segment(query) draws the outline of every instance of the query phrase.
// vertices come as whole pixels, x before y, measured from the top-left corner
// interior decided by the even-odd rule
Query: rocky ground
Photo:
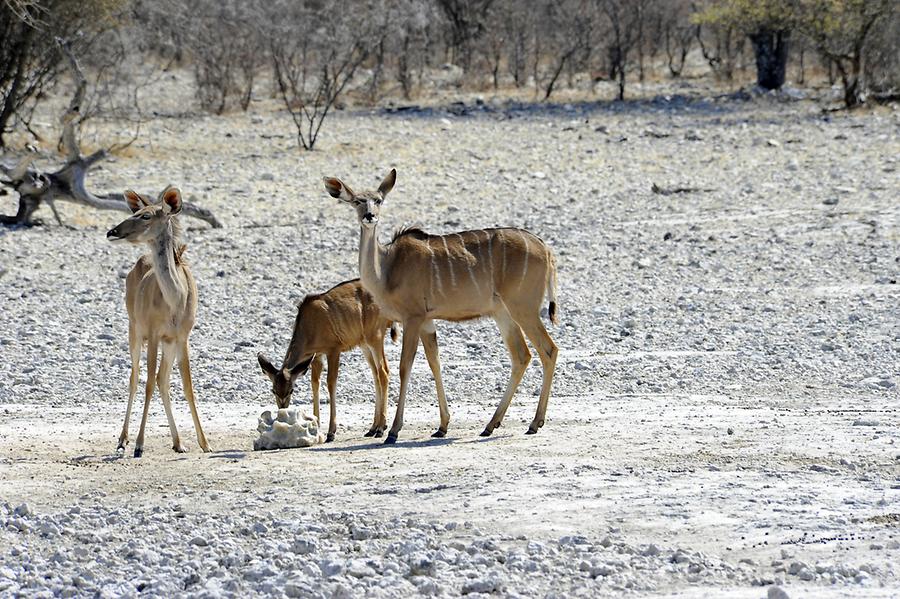
[[[289,119],[273,105],[259,102],[250,115],[212,117],[161,111],[127,153],[104,162],[89,178],[90,189],[157,192],[171,182],[217,213],[222,230],[186,218],[187,255],[199,285],[200,309],[191,344],[195,386],[213,454],[172,454],[161,405],[154,403],[144,458],[115,455],[129,376],[123,282],[139,251],[107,242],[104,233],[124,215],[59,206],[68,225],[0,232],[0,595],[188,595],[391,596],[494,593],[512,596],[645,595],[764,597],[775,584],[792,596],[895,596],[900,590],[900,374],[900,114],[895,110],[824,114],[814,102],[675,96],[622,104],[557,106],[543,111],[524,106],[337,113],[327,122],[316,152],[297,151]],[[254,354],[284,355],[298,299],[356,275],[358,230],[353,213],[325,194],[320,177],[332,174],[357,187],[374,186],[394,166],[399,179],[382,212],[383,241],[394,227],[416,223],[435,233],[497,225],[525,226],[549,242],[558,256],[561,324],[549,329],[561,349],[546,425],[536,437],[523,435],[536,407],[541,367],[533,361],[503,427],[487,440],[477,437],[504,388],[510,362],[492,321],[438,325],[443,371],[453,417],[447,439],[429,438],[438,418],[431,375],[421,354],[414,367],[405,427],[398,444],[388,448],[363,437],[373,409],[371,376],[359,351],[345,355],[338,387],[338,441],[310,449],[253,453],[257,414],[273,406]],[[179,398],[174,407],[183,438],[194,440],[187,408]],[[397,372],[399,345],[386,348],[392,375]],[[308,379],[293,396],[308,402]],[[5,196],[0,211],[14,212],[14,201]]]

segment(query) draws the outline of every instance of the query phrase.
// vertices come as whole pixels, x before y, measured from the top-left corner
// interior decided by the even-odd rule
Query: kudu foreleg
[[[131,369],[129,385],[129,394],[125,417],[117,448],[117,452],[123,452],[129,440],[128,432],[134,399],[138,388],[140,368],[141,346],[141,342],[133,328],[129,326],[129,346],[131,361]]]
[[[335,351],[328,354],[327,359],[327,365],[328,369],[326,382],[329,394],[329,407],[330,419],[328,432],[326,438],[326,442],[330,442],[334,440],[336,432],[336,386],[340,362],[340,352]]]
[[[318,354],[313,357],[310,369],[310,376],[312,397],[313,411],[318,426],[321,431],[322,425],[320,415],[320,408],[319,395],[321,374],[324,367],[322,355]]]
[[[173,444],[173,450],[179,453],[184,453],[187,451],[181,442],[172,411],[170,396],[170,377],[174,361],[176,350],[175,346],[171,343],[164,342],[162,348],[162,355],[159,370],[157,374],[157,383],[162,399],[168,422]]]
[[[394,421],[384,444],[395,444],[403,424],[403,419],[407,388],[409,377],[419,342],[420,329],[423,323],[423,319],[411,319],[403,322],[403,334],[400,364],[400,387]]]
[[[156,372],[158,345],[156,339],[149,339],[147,346],[147,380],[145,390],[145,398],[142,417],[138,435],[134,449],[134,457],[138,458],[142,457],[146,425],[149,413],[149,408],[156,382]]]

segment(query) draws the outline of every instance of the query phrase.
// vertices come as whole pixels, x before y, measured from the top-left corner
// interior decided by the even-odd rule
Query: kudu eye
[[[141,215],[141,219],[144,220],[148,220],[152,217],[151,216],[149,213],[145,213]]]

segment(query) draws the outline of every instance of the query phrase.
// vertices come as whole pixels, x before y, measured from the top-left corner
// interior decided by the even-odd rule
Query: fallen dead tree
[[[0,171],[5,177],[0,182],[16,191],[19,196],[19,205],[15,216],[0,215],[0,223],[7,225],[22,225],[29,226],[34,224],[33,215],[42,204],[49,206],[59,224],[63,224],[55,205],[56,200],[72,202],[100,210],[131,211],[122,193],[110,193],[98,196],[89,192],[85,185],[85,177],[93,166],[108,156],[108,150],[102,149],[85,157],[81,153],[77,138],[77,128],[82,118],[81,109],[84,100],[87,83],[79,65],[66,44],[59,42],[67,57],[76,81],[76,91],[62,120],[62,134],[60,144],[66,156],[64,165],[54,172],[46,173],[32,167],[33,158],[27,158],[15,166],[0,165]],[[200,219],[208,223],[214,228],[221,228],[221,224],[212,212],[191,202],[183,202],[182,215]]]
[[[18,210],[14,216],[0,215],[0,223],[7,225],[34,225],[33,214],[43,203],[50,207],[58,223],[63,224],[55,205],[56,200],[68,201],[101,210],[131,212],[122,193],[111,193],[99,196],[91,193],[85,188],[85,177],[90,168],[107,156],[106,150],[101,150],[86,157],[81,155],[75,146],[74,152],[70,150],[64,166],[55,172],[44,173],[31,166],[32,159],[26,159],[13,168],[0,165],[0,169],[6,177],[1,183],[15,190],[19,196]],[[189,202],[183,202],[182,214],[203,220],[215,228],[223,226],[212,212]]]

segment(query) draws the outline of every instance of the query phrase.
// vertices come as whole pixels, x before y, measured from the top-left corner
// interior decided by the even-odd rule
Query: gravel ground
[[[191,338],[192,366],[201,414],[214,454],[172,454],[160,401],[153,405],[144,459],[119,458],[114,453],[125,405],[129,367],[122,289],[138,250],[106,242],[104,233],[122,216],[60,205],[66,224],[0,233],[0,595],[187,595],[392,596],[490,593],[524,597],[612,594],[761,597],[775,584],[792,596],[895,596],[900,590],[900,372],[900,114],[896,110],[824,115],[814,103],[675,98],[624,104],[477,110],[462,117],[440,110],[337,114],[328,121],[317,152],[298,152],[287,115],[262,102],[250,114],[221,117],[162,115],[148,123],[139,143],[90,174],[89,189],[157,192],[170,182],[215,211],[226,227],[215,231],[186,218],[188,254],[200,291],[198,322]],[[486,441],[478,437],[505,387],[510,362],[492,321],[438,325],[444,380],[453,417],[447,439],[429,439],[438,417],[431,375],[421,351],[414,368],[401,443],[387,448],[362,437],[371,419],[374,388],[361,352],[346,354],[338,387],[338,441],[302,451],[251,452],[258,414],[273,406],[254,354],[284,355],[298,299],[356,275],[358,233],[354,215],[324,193],[321,176],[337,176],[357,187],[374,186],[392,166],[399,179],[382,212],[383,228],[419,223],[432,233],[499,225],[524,226],[547,240],[558,256],[561,324],[549,329],[561,350],[546,425],[536,437],[523,436],[537,403],[541,366],[533,361],[502,429]],[[176,418],[185,441],[193,441],[189,415],[173,376]],[[393,376],[398,368],[399,344],[386,349]],[[309,401],[309,380],[302,380],[294,400]],[[0,211],[14,212],[10,196],[0,198]]]

